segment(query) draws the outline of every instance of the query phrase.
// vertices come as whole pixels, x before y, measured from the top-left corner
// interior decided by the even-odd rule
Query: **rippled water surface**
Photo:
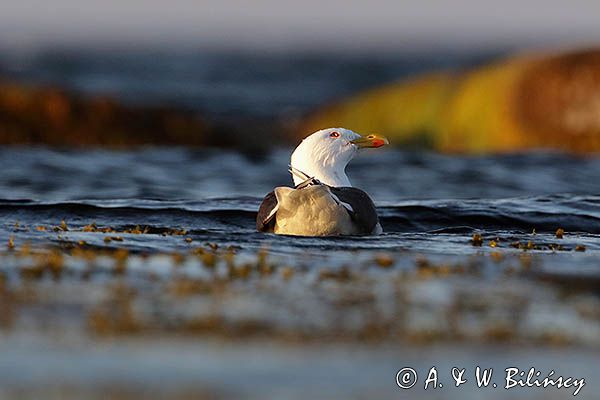
[[[0,354],[0,397],[97,398],[116,395],[127,399],[149,394],[180,398],[271,398],[306,398],[306,393],[331,398],[373,398],[403,395],[392,382],[396,370],[408,364],[424,370],[432,365],[473,367],[482,363],[500,369],[515,364],[587,377],[590,383],[580,398],[593,398],[598,391],[595,366],[600,341],[600,158],[579,158],[556,154],[489,156],[448,156],[424,152],[388,150],[362,153],[347,169],[352,182],[374,198],[385,234],[371,237],[297,238],[255,232],[254,219],[263,195],[278,185],[289,185],[287,166],[290,148],[259,156],[218,150],[144,149],[133,151],[83,150],[7,147],[0,149]],[[446,387],[443,398],[484,399],[488,393],[473,388],[455,392]],[[572,394],[562,391],[518,391],[532,399],[559,399]],[[414,392],[417,398],[437,398],[432,393]],[[501,392],[497,398],[514,398],[515,392]]]
[[[573,250],[576,243],[584,245],[592,253],[600,249],[600,158],[577,158],[555,154],[544,154],[474,157],[446,156],[436,154],[393,150],[361,154],[347,169],[354,185],[368,191],[377,205],[385,233],[382,237],[359,238],[283,238],[254,232],[255,214],[263,195],[276,186],[291,184],[286,168],[290,150],[281,150],[260,158],[219,150],[151,149],[136,151],[94,151],[35,149],[14,147],[1,149],[0,194],[0,217],[3,224],[2,239],[7,239],[16,220],[24,224],[56,224],[63,220],[74,227],[81,227],[91,223],[115,228],[142,225],[155,228],[178,228],[187,230],[193,240],[238,246],[252,250],[266,244],[276,252],[309,247],[317,251],[324,249],[400,249],[434,253],[469,254],[476,251],[467,239],[477,231],[488,237],[497,237],[499,246],[503,247],[519,240],[530,240],[529,234],[536,232],[536,241],[546,245],[559,227],[570,233],[562,242],[566,250]],[[159,237],[142,241],[126,238],[122,245],[133,250],[165,251],[185,246]],[[51,234],[37,231],[13,232],[21,240],[44,242],[56,240]],[[82,233],[68,233],[65,238],[101,244],[102,236]]]

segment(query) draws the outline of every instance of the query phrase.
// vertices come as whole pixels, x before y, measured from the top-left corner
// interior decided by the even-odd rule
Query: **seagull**
[[[292,153],[289,171],[292,175],[295,187],[278,187],[266,195],[261,204],[257,215],[256,226],[258,231],[285,235],[308,236],[373,235],[381,234],[382,230],[373,201],[366,192],[352,186],[345,172],[346,166],[361,148],[379,148],[389,143],[385,137],[374,135],[363,136],[345,128],[329,128],[315,132],[304,139]]]

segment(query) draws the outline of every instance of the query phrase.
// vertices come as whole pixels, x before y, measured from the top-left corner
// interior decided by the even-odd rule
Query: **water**
[[[556,269],[554,264],[567,254],[568,264],[558,268],[563,274],[584,273],[598,277],[600,272],[595,264],[600,246],[600,158],[578,158],[557,154],[539,154],[475,157],[446,156],[425,152],[390,150],[364,152],[350,164],[348,173],[354,184],[370,193],[377,206],[384,235],[373,237],[334,238],[293,238],[255,232],[256,212],[263,196],[277,186],[290,184],[287,166],[290,149],[281,149],[260,159],[222,150],[191,150],[180,148],[150,148],[133,151],[83,150],[56,150],[43,148],[9,147],[0,150],[0,194],[0,242],[7,243],[11,236],[16,242],[44,246],[83,242],[96,249],[123,248],[135,253],[187,252],[199,245],[210,243],[222,247],[234,246],[239,252],[251,254],[266,248],[283,262],[298,264],[296,258],[307,256],[332,257],[331,265],[341,265],[348,261],[348,254],[358,250],[371,255],[386,251],[433,255],[440,257],[467,256],[502,251],[506,254],[520,254],[525,250],[544,257],[546,268]],[[105,242],[106,234],[82,231],[91,223],[122,233],[120,242]],[[138,226],[149,232],[141,237],[127,232]],[[482,235],[482,246],[472,246],[473,234]],[[64,220],[70,231],[58,233],[54,230]],[[562,240],[554,237],[558,227],[567,232]],[[164,235],[174,230],[185,231],[185,235]]]
[[[279,150],[261,159],[250,158],[231,151],[147,148],[138,151],[76,150],[60,150],[14,147],[0,150],[0,162],[4,167],[0,174],[2,240],[12,233],[10,227],[17,221],[23,224],[56,224],[63,219],[76,228],[92,223],[120,228],[138,225],[153,227],[177,227],[188,231],[199,240],[256,248],[266,241],[272,243],[274,252],[291,241],[254,232],[255,213],[263,196],[277,186],[291,184],[286,170],[290,149]],[[363,153],[351,163],[347,171],[354,185],[368,191],[377,204],[385,235],[376,239],[292,239],[296,246],[327,246],[344,249],[360,248],[421,250],[426,243],[442,242],[431,250],[460,254],[473,251],[469,243],[460,243],[464,236],[479,231],[505,239],[518,238],[535,231],[543,240],[561,227],[572,234],[592,252],[599,249],[600,211],[600,158],[577,158],[556,154],[541,154],[477,157],[456,157],[423,152],[386,150]],[[52,239],[37,232],[15,232],[19,239],[44,242]],[[163,251],[173,244],[159,242],[143,244],[145,250]],[[125,241],[123,245],[134,250],[137,244]],[[412,240],[403,240],[409,234]]]
[[[600,336],[600,159],[551,154],[495,156],[448,156],[418,151],[372,150],[358,156],[347,169],[353,184],[368,191],[376,202],[385,234],[375,237],[293,238],[255,232],[254,217],[263,195],[276,186],[291,183],[286,170],[290,149],[281,149],[259,158],[230,151],[151,148],[125,151],[7,147],[0,149],[0,260],[0,352],[0,396],[13,397],[99,398],[107,395],[132,396],[266,398],[276,389],[280,398],[301,398],[309,386],[333,399],[403,395],[392,381],[396,370],[407,365],[423,370],[460,363],[469,369],[481,364],[500,370],[514,364],[586,377],[589,383],[580,397],[594,396],[594,368]],[[443,397],[479,399],[486,393],[474,388],[457,391],[446,388]],[[534,398],[564,398],[564,392],[518,391]],[[472,235],[481,234],[481,246],[473,246]],[[558,227],[566,230],[562,240],[554,235]],[[499,398],[513,398],[513,392],[501,392]],[[52,366],[50,375],[39,366]],[[15,248],[5,248],[10,239]]]

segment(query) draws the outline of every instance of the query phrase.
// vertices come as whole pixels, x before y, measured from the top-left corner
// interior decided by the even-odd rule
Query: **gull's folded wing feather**
[[[331,192],[339,203],[347,209],[352,219],[362,234],[370,234],[374,232],[379,222],[375,206],[373,202],[366,192],[353,187],[330,187]]]
[[[274,192],[274,190],[266,195],[261,204],[257,215],[256,222],[256,227],[258,231],[265,232],[273,232],[275,224],[275,220],[276,214],[278,207],[278,202]]]

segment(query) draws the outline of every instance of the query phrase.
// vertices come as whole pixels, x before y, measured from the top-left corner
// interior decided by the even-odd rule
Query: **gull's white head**
[[[316,132],[305,138],[294,151],[291,157],[291,166],[309,176],[315,178],[328,185],[338,187],[351,185],[345,171],[346,166],[361,148],[377,148],[389,143],[386,138],[375,135],[362,136],[348,129],[340,128],[328,128]],[[302,177],[292,175],[296,186],[303,181]]]

